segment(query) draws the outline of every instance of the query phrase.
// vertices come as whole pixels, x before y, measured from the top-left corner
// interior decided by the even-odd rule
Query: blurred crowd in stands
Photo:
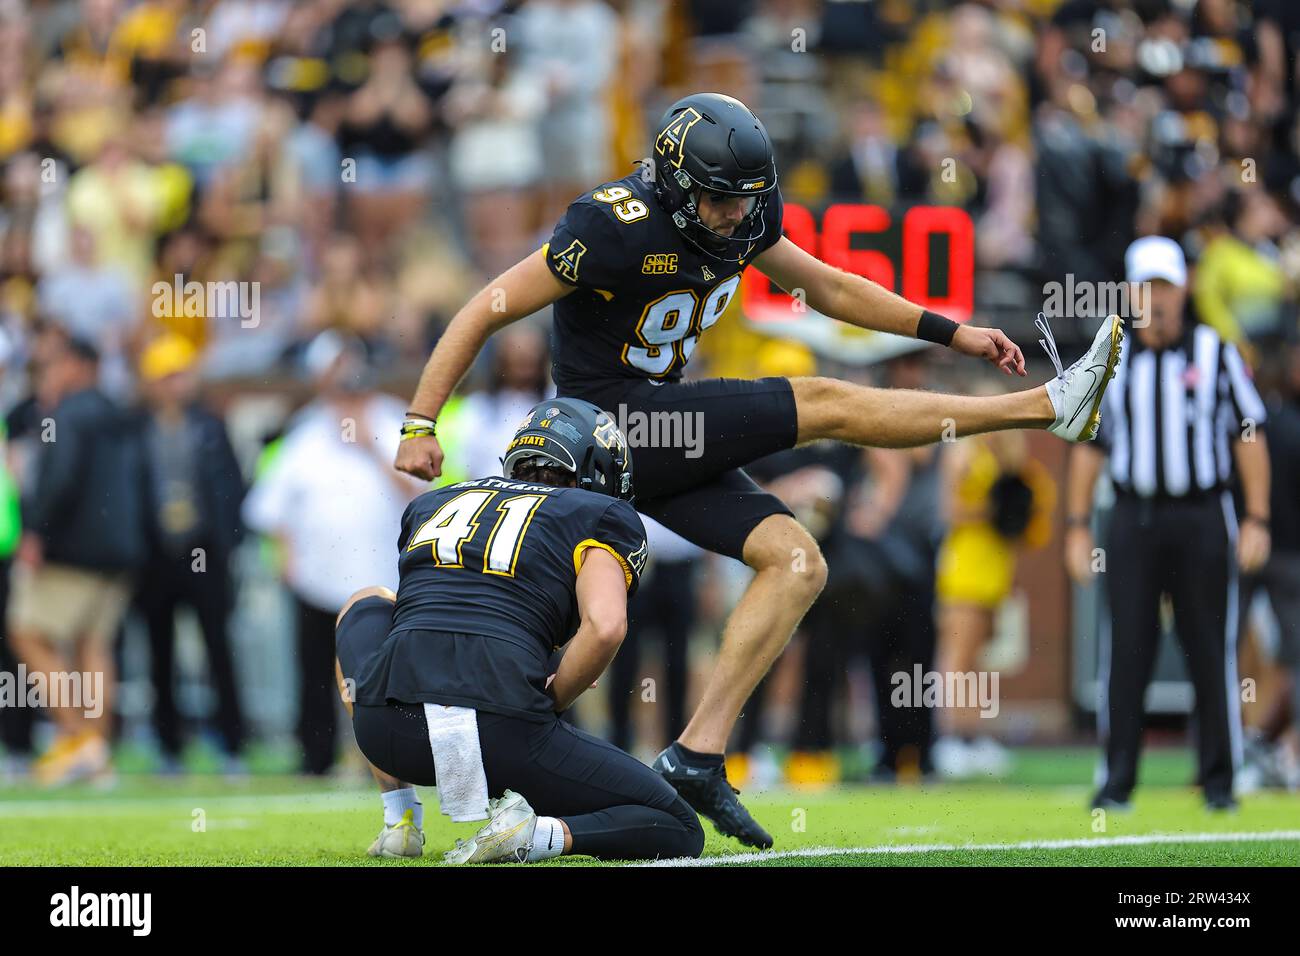
[[[448,320],[477,287],[540,244],[570,200],[648,153],[647,131],[678,95],[713,88],[742,98],[762,116],[776,144],[784,198],[816,210],[837,202],[960,206],[975,220],[976,321],[992,317],[1028,347],[1046,282],[1119,282],[1127,242],[1146,233],[1178,238],[1195,266],[1194,309],[1253,361],[1261,388],[1279,405],[1298,403],[1296,291],[1300,283],[1300,5],[1290,0],[682,0],[0,0],[0,400],[9,434],[0,541],[11,614],[1,667],[124,669],[121,621],[148,637],[142,688],[96,720],[53,712],[55,733],[35,771],[49,781],[107,771],[109,743],[134,722],[151,726],[163,768],[179,768],[190,731],[205,727],[234,773],[251,739],[296,729],[304,771],[328,773],[342,749],[324,727],[333,708],[332,615],[355,586],[395,583],[396,518],[419,488],[390,467],[405,395]],[[1017,554],[1053,538],[1055,477],[1023,440],[1000,438],[914,453],[805,449],[756,469],[819,533],[841,577],[804,627],[805,636],[756,701],[732,750],[761,755],[771,740],[793,751],[791,778],[818,783],[843,774],[833,748],[871,744],[876,778],[934,770],[930,712],[888,728],[888,675],[913,663],[971,669],[1015,580]],[[595,718],[622,745],[653,749],[682,726],[692,676],[688,640],[699,633],[706,654],[742,571],[659,532],[628,644],[611,674],[608,712]],[[545,314],[496,338],[440,425],[451,480],[492,472],[515,422],[549,387]],[[863,369],[754,332],[737,304],[699,348],[692,374],[834,374],[903,387],[950,387],[956,373],[944,357],[921,351]],[[285,716],[259,701],[249,633],[292,647]],[[178,694],[177,607],[189,606],[206,651],[197,672],[211,693]],[[944,715],[944,739],[965,741],[961,766],[998,770],[1007,756],[960,715]],[[0,711],[1,740],[15,767],[32,757],[32,712]],[[973,596],[962,555],[997,568]],[[995,523],[993,495],[1008,495],[1014,521]],[[732,777],[775,775],[759,755]],[[654,665],[637,662],[650,638],[665,644]],[[651,720],[632,719],[642,700],[659,701]],[[1300,528],[1274,542],[1300,552]],[[51,565],[78,573],[51,581]]]

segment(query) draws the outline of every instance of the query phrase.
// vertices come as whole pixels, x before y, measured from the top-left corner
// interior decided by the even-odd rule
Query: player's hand
[[[1237,558],[1240,569],[1245,573],[1255,572],[1267,562],[1271,547],[1270,532],[1261,521],[1247,520],[1241,525],[1237,548]]]
[[[409,439],[400,442],[394,464],[398,470],[430,482],[441,474],[444,455],[436,436],[429,435]]]
[[[1006,374],[1026,375],[1025,361],[1021,349],[1000,330],[961,325],[956,331],[950,344],[951,348],[965,355],[987,359]]]
[[[1094,546],[1093,536],[1089,527],[1075,526],[1068,529],[1065,540],[1065,557],[1067,570],[1073,580],[1080,584],[1089,584],[1093,576],[1092,566]]]

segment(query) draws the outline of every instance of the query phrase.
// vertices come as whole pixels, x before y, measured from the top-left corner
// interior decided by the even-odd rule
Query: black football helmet
[[[572,398],[556,398],[542,401],[533,407],[518,428],[502,460],[504,477],[513,478],[515,469],[523,462],[538,458],[574,474],[577,487],[627,500],[633,496],[631,454],[625,437],[612,417],[592,403]]]
[[[657,199],[684,237],[704,253],[721,261],[736,262],[745,259],[764,233],[763,213],[769,196],[778,184],[771,139],[761,121],[739,100],[719,93],[696,93],[677,101],[669,108],[658,126],[652,158]],[[748,211],[730,237],[707,228],[699,218],[698,205],[702,193],[753,198]]]

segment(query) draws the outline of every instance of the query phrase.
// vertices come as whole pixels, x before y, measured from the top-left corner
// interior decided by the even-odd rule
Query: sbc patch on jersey
[[[678,255],[674,253],[649,253],[644,257],[641,272],[645,275],[653,275],[676,274]]]

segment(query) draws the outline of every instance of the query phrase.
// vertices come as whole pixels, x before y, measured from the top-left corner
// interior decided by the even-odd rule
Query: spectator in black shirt
[[[130,598],[130,576],[144,555],[140,455],[129,418],[98,387],[98,351],[84,340],[66,339],[42,367],[37,390],[53,408],[41,422],[31,481],[24,491],[24,531],[16,557],[8,619],[12,649],[31,674],[46,674],[46,687],[68,687],[68,681],[50,678],[71,671],[82,674],[80,700],[49,700],[48,712],[58,727],[58,740],[33,766],[38,780],[49,785],[84,775],[97,776],[108,772],[108,739],[115,671],[111,645]]]
[[[194,347],[178,336],[167,336],[152,343],[142,355],[141,370],[147,406],[141,425],[146,468],[148,555],[136,600],[148,626],[155,697],[154,722],[166,765],[175,765],[184,740],[173,691],[175,612],[179,604],[189,605],[198,617],[217,701],[217,723],[230,770],[236,769],[244,731],[227,630],[232,593],[229,571],[232,553],[242,533],[239,511],[244,493],[242,476],[222,421],[197,402]]]

